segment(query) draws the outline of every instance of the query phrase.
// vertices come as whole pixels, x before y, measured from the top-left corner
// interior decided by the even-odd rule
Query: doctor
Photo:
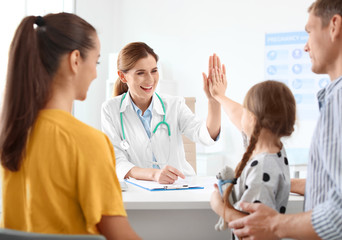
[[[101,117],[103,131],[107,134],[114,146],[116,158],[116,168],[119,179],[131,177],[138,179],[156,181],[160,183],[172,183],[180,177],[195,175],[195,171],[186,160],[184,150],[182,138],[182,133],[193,141],[201,143],[207,146],[214,144],[220,132],[221,122],[221,112],[220,105],[210,94],[208,90],[208,78],[203,73],[204,85],[204,90],[208,98],[208,115],[206,123],[197,119],[185,103],[184,98],[165,95],[160,95],[155,92],[159,79],[159,75],[157,65],[158,57],[147,44],[140,42],[134,42],[125,46],[119,53],[117,64],[118,73],[119,77],[114,88],[114,98],[103,103]],[[221,67],[215,56],[209,59],[213,68],[215,59],[215,67]]]

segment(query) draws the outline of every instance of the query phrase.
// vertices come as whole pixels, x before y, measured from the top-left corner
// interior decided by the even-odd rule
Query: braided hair
[[[235,170],[235,178],[238,179],[241,175],[255,148],[262,129],[268,129],[276,136],[280,138],[286,136],[290,136],[294,130],[294,126],[296,117],[296,104],[295,99],[290,89],[283,83],[277,81],[269,80],[254,85],[248,92],[245,98],[243,106],[245,108],[253,114],[255,118],[255,123],[253,131],[250,137],[249,144],[241,160]],[[228,199],[234,185],[230,184],[224,193],[223,197],[225,206],[229,208],[233,208]]]

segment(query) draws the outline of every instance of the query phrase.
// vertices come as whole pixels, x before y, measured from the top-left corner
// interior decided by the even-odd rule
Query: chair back
[[[196,161],[196,144],[197,143],[193,142],[185,136],[183,134],[183,141],[185,153],[186,160],[188,161],[195,171],[197,174]],[[190,109],[191,109],[194,114],[195,112],[195,106],[196,98],[194,97],[185,97],[185,102]]]
[[[21,231],[2,228],[0,228],[0,239],[9,240],[106,240],[105,236],[99,235],[79,235],[59,234],[50,234],[34,233]]]

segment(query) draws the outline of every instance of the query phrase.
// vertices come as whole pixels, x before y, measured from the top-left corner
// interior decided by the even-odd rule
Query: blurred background
[[[131,41],[143,41],[152,47],[159,56],[160,81],[157,92],[196,98],[196,115],[205,121],[207,113],[207,100],[203,91],[202,72],[207,72],[209,55],[218,54],[227,69],[228,87],[226,95],[241,104],[246,93],[251,86],[266,79],[273,79],[285,82],[295,94],[298,106],[296,130],[292,137],[283,140],[288,151],[292,177],[306,177],[307,155],[313,130],[315,126],[318,112],[315,96],[316,92],[328,82],[327,77],[311,74],[309,57],[303,50],[307,37],[304,29],[308,15],[307,9],[313,0],[290,0],[286,1],[276,0],[247,0],[243,1],[225,0],[50,0],[8,0],[0,2],[2,11],[0,22],[2,31],[0,41],[0,92],[2,100],[6,76],[8,49],[15,30],[22,18],[27,15],[43,15],[62,11],[75,13],[88,21],[97,29],[101,43],[101,63],[98,67],[98,77],[92,84],[89,90],[87,99],[83,102],[75,102],[73,112],[77,118],[96,128],[101,129],[100,120],[101,104],[110,97],[113,83],[117,79],[116,66],[116,57],[121,48]],[[241,135],[229,121],[223,112],[222,121],[222,130],[220,139],[214,147],[197,146],[197,175],[215,175],[226,164],[235,167],[244,152]]]

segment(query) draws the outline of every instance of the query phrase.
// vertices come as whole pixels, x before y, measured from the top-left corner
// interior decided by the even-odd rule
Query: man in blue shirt
[[[318,74],[329,74],[331,82],[328,86],[320,91],[317,96],[320,110],[320,116],[313,137],[309,155],[308,172],[305,189],[303,184],[299,185],[294,184],[292,189],[297,188],[296,192],[305,193],[305,213],[288,215],[280,214],[262,204],[245,203],[241,204],[243,210],[250,213],[249,216],[230,222],[229,227],[234,228],[234,233],[241,239],[277,239],[282,238],[305,239],[342,239],[342,0],[316,0],[309,8],[309,18],[305,28],[309,35],[308,41],[304,48],[310,55],[312,63],[312,71]]]

